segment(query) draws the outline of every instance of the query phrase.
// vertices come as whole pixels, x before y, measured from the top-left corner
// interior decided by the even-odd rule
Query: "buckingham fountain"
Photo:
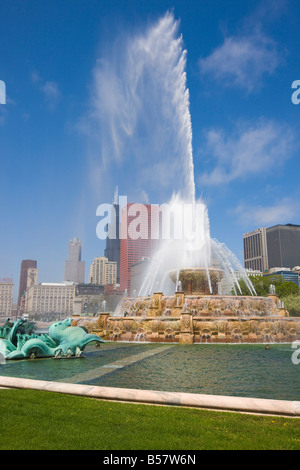
[[[208,216],[206,207],[203,203],[197,231],[194,236],[179,240],[169,239],[162,243],[145,273],[138,296],[129,297],[125,295],[113,314],[101,313],[97,318],[73,317],[72,324],[85,327],[90,333],[99,334],[105,341],[136,341],[189,344],[198,343],[272,343],[291,342],[300,338],[300,323],[297,318],[291,318],[273,288],[267,297],[257,296],[246,272],[237,259],[225,245],[210,237]],[[250,295],[243,295],[239,284],[241,280],[247,285]]]
[[[167,342],[187,344],[198,343],[254,343],[291,342],[300,338],[300,322],[294,318],[289,318],[288,313],[280,304],[279,299],[276,294],[271,294],[267,297],[208,294],[204,292],[193,290],[189,291],[194,279],[198,284],[198,275],[202,276],[203,272],[196,270],[181,270],[180,275],[188,289],[180,291],[175,291],[173,295],[164,295],[161,291],[145,297],[132,297],[124,298],[117,316],[106,313],[102,313],[96,318],[73,317],[73,324],[84,326],[92,333],[99,334],[104,340],[119,341],[128,341]]]

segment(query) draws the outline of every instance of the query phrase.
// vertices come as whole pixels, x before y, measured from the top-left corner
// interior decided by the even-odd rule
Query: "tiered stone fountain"
[[[118,316],[112,316],[108,314],[101,314],[95,319],[73,317],[73,324],[85,326],[89,332],[99,334],[104,340],[123,341],[170,342],[187,344],[198,343],[256,343],[291,342],[300,338],[300,323],[297,318],[289,318],[288,312],[280,306],[279,297],[275,294],[271,294],[267,297],[226,295],[217,295],[217,286],[222,277],[222,270],[210,268],[208,273],[207,268],[183,269],[178,273],[174,271],[169,274],[174,282],[178,281],[183,288],[172,295],[165,295],[161,292],[157,292],[150,296],[123,299]]]

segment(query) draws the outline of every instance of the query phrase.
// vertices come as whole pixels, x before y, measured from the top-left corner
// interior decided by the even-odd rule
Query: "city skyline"
[[[157,78],[152,72],[134,92],[134,102],[126,102],[136,75],[129,58],[139,45],[155,47],[154,32],[158,35],[162,54],[167,52],[169,38],[187,52],[184,56],[192,131],[193,157],[196,193],[208,206],[211,235],[224,243],[243,261],[243,233],[265,226],[299,222],[299,163],[296,136],[300,107],[292,102],[293,82],[298,79],[300,6],[290,1],[276,1],[276,7],[269,1],[251,1],[244,5],[237,1],[225,2],[220,9],[220,2],[149,1],[87,2],[53,2],[46,4],[32,0],[23,5],[16,0],[0,5],[0,80],[6,84],[6,104],[0,104],[1,212],[3,227],[0,233],[0,277],[12,277],[17,293],[21,260],[26,259],[38,260],[41,282],[63,280],[69,240],[76,236],[82,241],[84,262],[90,266],[94,258],[104,254],[105,242],[96,237],[96,210],[99,204],[112,202],[115,187],[132,202],[159,204],[167,202],[172,188],[176,191],[182,186],[176,171],[165,167],[171,160],[167,151],[176,152],[174,142],[176,125],[169,108],[170,95],[155,86]],[[98,141],[104,131],[116,139]],[[128,112],[128,105],[131,113],[125,124],[119,113]],[[150,84],[153,91],[150,101],[145,92]],[[138,103],[150,117],[139,114]],[[104,117],[112,127],[103,127]],[[160,71],[170,72],[159,62]],[[170,82],[174,89],[178,81]]]

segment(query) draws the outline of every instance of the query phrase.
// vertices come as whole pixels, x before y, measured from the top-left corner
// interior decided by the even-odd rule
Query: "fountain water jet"
[[[208,286],[206,293],[217,293],[216,286],[212,286],[212,279],[217,271],[222,272],[222,277],[228,284],[228,291],[241,294],[239,283],[240,278],[245,282],[251,294],[255,296],[255,290],[244,269],[237,258],[225,245],[210,237],[210,227],[207,207],[200,200],[193,204],[185,204],[178,196],[174,196],[169,206],[172,214],[183,223],[181,233],[176,232],[175,222],[173,228],[173,238],[170,229],[167,234],[168,238],[161,240],[160,246],[151,261],[146,273],[138,295],[144,296],[155,291],[160,291],[170,295],[174,290],[173,282],[177,286],[180,279],[179,272],[184,269],[195,269],[202,270],[202,277],[205,273]],[[171,280],[169,275],[172,270],[173,274]],[[178,218],[179,211],[181,212]]]

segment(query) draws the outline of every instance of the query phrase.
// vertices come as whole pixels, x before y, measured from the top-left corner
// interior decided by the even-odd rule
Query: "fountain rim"
[[[272,294],[268,294],[268,296],[246,295],[224,294],[187,294],[181,291],[177,291],[173,294],[165,294],[160,291],[158,291],[151,294],[143,296],[128,296],[123,298],[128,300],[139,299],[148,299],[155,295],[161,295],[165,298],[173,298],[175,294],[183,294],[187,298],[206,298],[210,299],[219,298],[217,299],[223,298],[230,299],[228,298],[237,299],[257,299],[266,300],[273,296]]]
[[[225,272],[223,271],[225,270],[220,267],[208,266],[210,267],[202,266],[196,266],[194,267],[184,267],[176,269],[172,269],[168,272],[171,273],[177,273],[189,271],[200,272],[208,272],[206,271],[212,272],[216,271],[217,272]]]

